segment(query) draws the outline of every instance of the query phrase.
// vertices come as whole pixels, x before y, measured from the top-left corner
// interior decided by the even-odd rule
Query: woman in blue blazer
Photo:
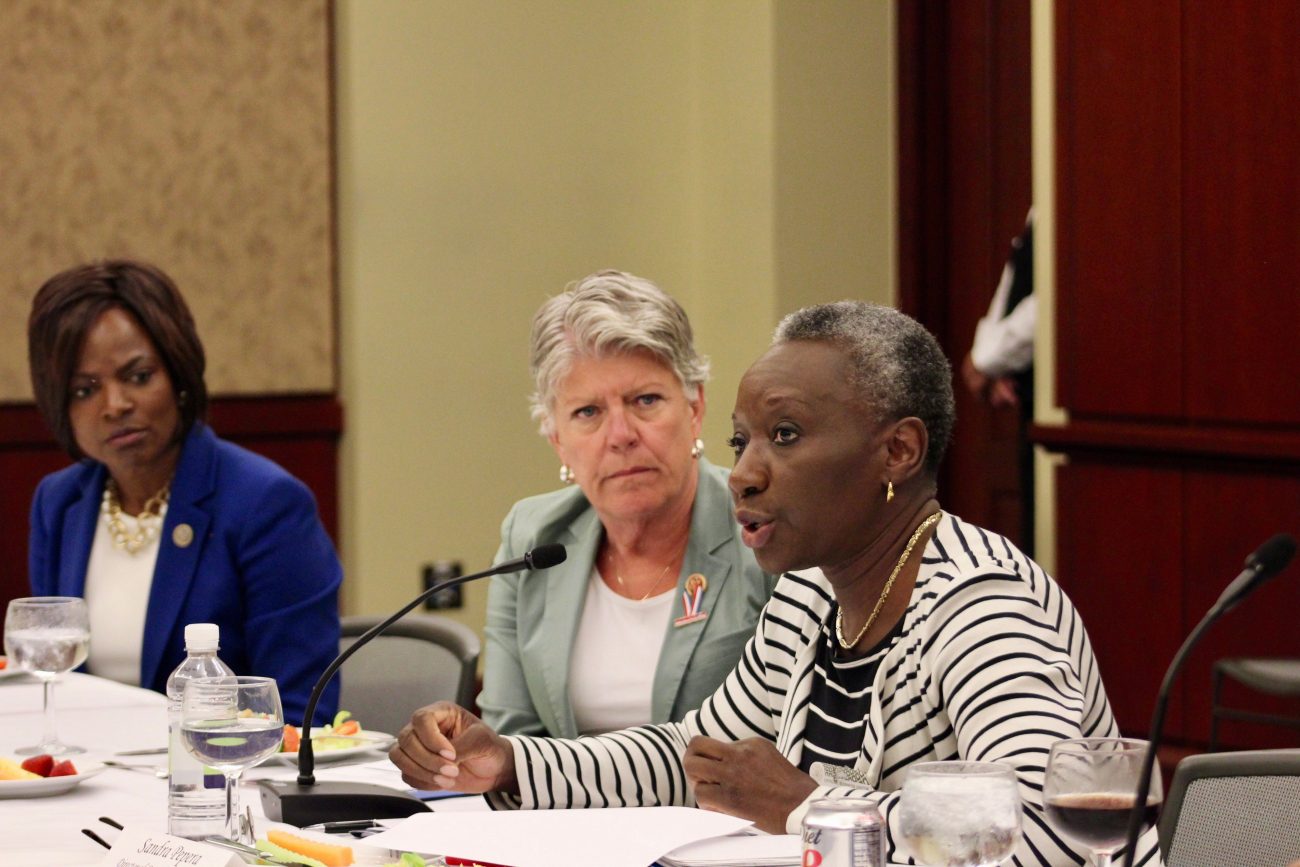
[[[126,261],[110,261],[72,268],[48,280],[35,297],[28,330],[31,371],[38,408],[62,446],[79,462],[42,480],[33,500],[29,554],[30,580],[33,594],[86,597],[93,631],[89,670],[162,692],[169,674],[184,659],[184,626],[197,622],[215,622],[221,629],[221,658],[237,673],[275,677],[288,721],[299,724],[313,683],[338,651],[341,567],[306,486],[272,462],[218,438],[204,422],[207,404],[203,350],[188,308],[170,278],[152,266]],[[316,724],[334,716],[338,693],[337,679],[322,697]]]

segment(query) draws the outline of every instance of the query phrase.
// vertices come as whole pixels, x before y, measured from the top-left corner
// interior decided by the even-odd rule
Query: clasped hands
[[[482,793],[492,791],[519,794],[513,746],[470,712],[450,702],[439,702],[416,711],[389,754],[407,784],[419,789]],[[683,759],[685,774],[699,807],[747,819],[768,833],[784,834],[787,816],[817,787],[814,780],[790,763],[769,741],[757,737],[730,743],[700,736],[691,739]]]

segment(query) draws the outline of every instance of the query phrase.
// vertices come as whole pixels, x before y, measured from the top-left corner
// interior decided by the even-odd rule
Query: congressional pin
[[[708,586],[706,577],[699,573],[693,573],[687,578],[683,595],[684,615],[674,621],[674,627],[680,627],[704,620],[708,617],[708,612],[701,610],[702,597]]]
[[[192,527],[184,523],[180,523],[173,529],[172,538],[174,543],[177,547],[184,548],[189,546],[192,542],[194,538],[194,533]]]

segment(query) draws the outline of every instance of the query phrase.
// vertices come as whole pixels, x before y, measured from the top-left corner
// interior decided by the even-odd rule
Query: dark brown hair
[[[77,445],[68,412],[70,385],[86,333],[105,311],[117,307],[132,315],[148,336],[166,368],[176,396],[180,418],[176,437],[183,438],[197,421],[206,420],[208,396],[204,380],[205,356],[190,310],[170,277],[150,264],[128,260],[109,260],[77,266],[50,277],[36,294],[28,324],[29,363],[34,394],[39,411],[61,446],[76,460],[84,456]]]

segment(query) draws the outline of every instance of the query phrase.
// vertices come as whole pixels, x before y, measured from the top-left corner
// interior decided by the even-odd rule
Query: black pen
[[[337,822],[329,822],[306,826],[302,830],[320,831],[324,833],[345,833],[383,827],[380,823],[374,820],[367,819],[363,820],[353,820]]]

